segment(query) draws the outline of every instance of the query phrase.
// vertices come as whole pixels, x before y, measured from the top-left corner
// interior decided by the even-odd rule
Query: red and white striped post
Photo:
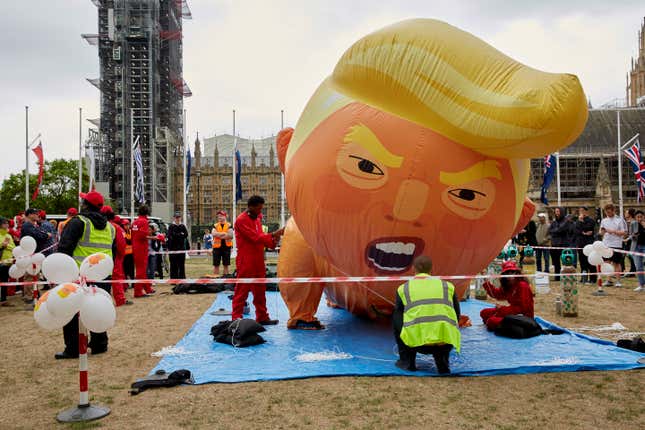
[[[597,265],[597,283],[598,287],[597,291],[593,292],[592,295],[595,296],[606,296],[607,294],[604,290],[602,286],[602,282],[601,275],[602,273],[601,269],[601,265]]]
[[[79,387],[80,391],[79,402],[79,407],[85,407],[89,406],[88,374],[88,368],[87,345],[88,341],[87,336],[87,331],[79,317]]]
[[[91,405],[89,401],[88,372],[88,358],[87,354],[88,336],[88,332],[81,320],[79,314],[77,314],[79,330],[79,388],[80,392],[79,397],[79,403],[76,407],[60,412],[57,417],[58,422],[78,422],[95,420],[105,417],[110,413],[110,409],[105,406]]]

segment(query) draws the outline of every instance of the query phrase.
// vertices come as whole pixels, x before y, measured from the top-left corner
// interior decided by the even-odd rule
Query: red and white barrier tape
[[[397,281],[404,282],[414,278],[413,276],[367,276],[363,277],[292,277],[270,278],[209,278],[175,279],[151,279],[103,280],[95,283],[159,284],[157,285],[189,283],[208,285],[219,284],[276,284],[341,283],[365,283]],[[548,273],[541,272],[529,274],[527,273],[507,275],[496,274],[435,276],[432,277],[444,280],[464,280],[512,278],[525,278],[571,276],[582,277],[583,273]],[[28,282],[2,282],[0,286],[47,285],[52,283],[45,281],[32,281]],[[606,274],[594,272],[588,275],[614,276],[626,274],[645,274],[645,270],[640,272],[614,272]]]

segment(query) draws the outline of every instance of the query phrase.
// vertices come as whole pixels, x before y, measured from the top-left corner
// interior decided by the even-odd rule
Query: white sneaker
[[[633,290],[633,291],[638,292],[645,292],[645,288],[642,286],[638,286],[638,287]]]
[[[623,286],[622,285],[620,282],[621,281],[616,281],[618,282],[615,282],[614,286],[618,288]]]
[[[603,282],[602,286],[605,287],[609,287],[614,286],[614,285],[612,281],[607,281]]]

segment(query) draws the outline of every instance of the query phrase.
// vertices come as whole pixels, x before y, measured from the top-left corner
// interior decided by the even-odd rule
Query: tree
[[[30,206],[42,209],[51,214],[64,214],[69,208],[78,206],[78,161],[74,160],[57,159],[50,161],[46,161],[44,166],[43,179],[37,199],[30,202]],[[25,209],[25,181],[24,172],[19,174],[11,174],[9,178],[4,180],[0,189],[0,215],[10,217]],[[30,195],[35,189],[38,175],[30,174]],[[84,184],[88,184],[88,177],[85,171],[82,179]]]

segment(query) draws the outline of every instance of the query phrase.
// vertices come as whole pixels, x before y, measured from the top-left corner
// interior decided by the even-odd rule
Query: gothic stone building
[[[638,35],[638,53],[636,59],[632,58],[631,61],[631,69],[627,76],[627,94],[626,101],[628,106],[641,106],[645,107],[645,17]]]
[[[598,209],[611,202],[615,204],[619,204],[618,191],[618,159],[617,154],[618,116],[616,110],[597,110],[591,109],[589,113],[588,121],[583,132],[574,143],[560,152],[561,199],[562,205],[570,212],[581,206],[588,206],[592,215],[598,215]],[[532,159],[531,164],[531,172],[529,184],[529,196],[538,206],[538,211],[551,211],[557,204],[557,187],[555,178],[549,189],[548,198],[550,207],[546,207],[539,202],[543,175],[543,159]],[[621,140],[624,144],[638,133],[645,137],[645,109],[639,110],[621,110],[620,117]],[[637,191],[634,174],[628,160],[622,156],[622,176],[624,208],[644,208],[644,202],[637,202]],[[645,139],[641,138],[641,142],[645,143]]]
[[[190,225],[201,226],[213,225],[218,210],[225,210],[229,215],[229,222],[232,215],[232,169],[234,136],[226,134],[205,138],[203,143],[197,138],[194,145],[194,152],[190,174],[190,185],[187,201]],[[240,138],[236,139],[241,158],[241,170],[242,198],[237,202],[236,209],[237,215],[245,209],[247,199],[254,194],[264,197],[264,222],[268,225],[280,224],[280,214],[281,176],[275,146],[275,136],[255,140]],[[181,203],[181,167],[177,166],[177,201]],[[289,216],[285,201],[285,218]]]

